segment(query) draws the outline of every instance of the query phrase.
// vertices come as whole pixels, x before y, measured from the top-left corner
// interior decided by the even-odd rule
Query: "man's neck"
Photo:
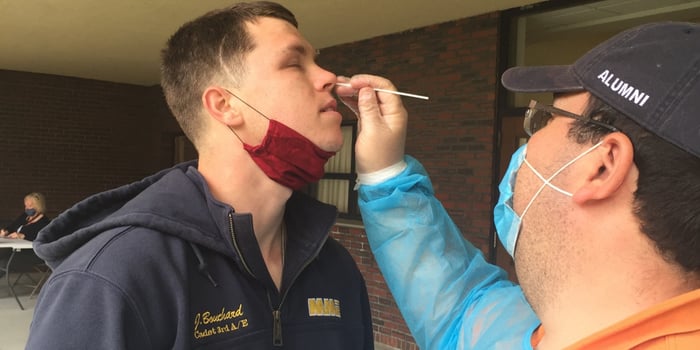
[[[664,263],[646,265],[646,268],[638,268],[635,273],[623,274],[619,272],[606,272],[612,269],[601,267],[598,274],[581,281],[577,286],[565,291],[548,305],[542,308],[540,316],[545,334],[536,349],[561,349],[612,325],[660,303],[700,287],[697,276],[683,277],[677,266]]]
[[[284,215],[286,203],[292,194],[292,190],[277,183],[267,177],[250,158],[247,154],[238,153],[239,157],[237,161],[225,158],[235,158],[235,153],[221,159],[200,157],[198,166],[198,170],[204,178],[213,196],[218,200],[232,206],[237,213],[251,213],[253,221],[253,227],[260,250],[269,272],[278,289],[280,288],[283,268],[284,226]],[[234,166],[222,166],[222,164],[233,164]]]

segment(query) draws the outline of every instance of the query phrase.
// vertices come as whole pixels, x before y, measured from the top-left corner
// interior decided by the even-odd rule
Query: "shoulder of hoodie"
[[[125,226],[111,229],[101,233],[76,250],[59,265],[54,272],[54,278],[62,274],[79,273],[94,275],[118,285],[125,281],[137,279],[141,276],[147,277],[153,275],[174,273],[185,268],[187,263],[190,249],[187,242],[180,238],[148,228],[133,226]]]
[[[51,300],[59,300],[63,303],[74,302],[77,296],[92,296],[83,303],[76,303],[68,315],[62,317],[80,318],[95,313],[102,315],[112,314],[111,318],[136,317],[145,329],[159,330],[150,335],[157,338],[163,335],[163,329],[175,329],[179,316],[188,305],[184,299],[187,295],[189,280],[188,267],[195,263],[188,242],[177,237],[146,228],[133,226],[128,226],[105,231],[76,250],[58,266],[42,289],[42,296],[38,302],[45,304],[41,309],[43,313],[51,313]]]

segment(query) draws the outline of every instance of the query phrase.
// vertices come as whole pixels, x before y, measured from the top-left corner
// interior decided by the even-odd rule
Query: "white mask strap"
[[[541,191],[547,186],[569,197],[571,197],[573,194],[562,189],[552,184],[551,185],[551,180],[569,166],[595,149],[601,145],[603,142],[602,140],[591,147],[587,150],[582,153],[565,164],[558,170],[552,174],[549,178],[545,179],[525,158],[524,162],[543,183],[533,196],[523,212],[520,217],[522,218]]]

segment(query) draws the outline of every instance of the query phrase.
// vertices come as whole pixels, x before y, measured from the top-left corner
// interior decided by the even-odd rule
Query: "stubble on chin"
[[[515,255],[515,266],[518,279],[526,298],[537,314],[541,315],[556,307],[556,302],[562,298],[562,293],[570,282],[572,263],[572,251],[576,250],[566,238],[571,234],[569,231],[570,223],[567,223],[566,207],[559,201],[546,195],[542,199],[550,203],[545,209],[541,206],[533,207],[528,215],[532,214],[528,221],[527,228],[523,227]]]

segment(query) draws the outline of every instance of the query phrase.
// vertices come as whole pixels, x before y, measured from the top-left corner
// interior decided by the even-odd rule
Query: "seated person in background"
[[[33,192],[24,196],[24,212],[17,217],[12,223],[5,228],[0,229],[0,237],[15,239],[23,239],[32,241],[36,238],[39,231],[49,224],[50,220],[45,214],[46,206],[45,198],[41,193]],[[11,249],[2,249],[0,252],[0,267],[4,267],[8,264],[8,260],[11,254]],[[5,271],[0,271],[0,277],[5,276]]]
[[[0,237],[23,239],[33,241],[36,237],[39,231],[51,221],[45,214],[46,206],[45,197],[40,193],[34,192],[24,196],[24,212],[17,217],[9,226],[0,230]]]

